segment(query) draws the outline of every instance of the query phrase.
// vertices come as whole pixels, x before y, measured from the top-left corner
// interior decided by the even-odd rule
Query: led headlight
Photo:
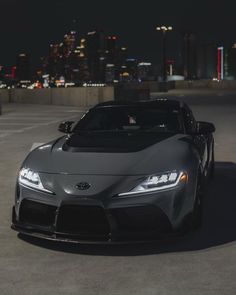
[[[41,181],[40,177],[38,173],[33,171],[28,168],[23,168],[20,170],[19,177],[19,183],[24,186],[34,189],[42,191],[48,193],[52,194],[52,192],[44,188],[44,187]]]
[[[130,191],[128,192],[119,194],[119,196],[127,196],[137,194],[152,192],[168,189],[172,188],[178,185],[180,181],[187,181],[187,174],[184,172],[180,172],[175,171],[171,172],[167,172],[162,174],[153,175],[147,178],[141,183]]]

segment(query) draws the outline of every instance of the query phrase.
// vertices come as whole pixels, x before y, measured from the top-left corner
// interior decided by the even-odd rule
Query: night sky
[[[71,28],[73,19],[77,19],[79,32],[82,35],[88,31],[96,29],[103,29],[105,32],[118,35],[120,40],[121,45],[127,45],[130,53],[130,57],[135,57],[152,61],[155,63],[158,61],[160,48],[160,35],[155,31],[155,27],[162,24],[171,25],[175,28],[168,36],[169,57],[176,57],[181,39],[181,32],[188,30],[194,31],[199,35],[199,40],[203,41],[216,42],[228,46],[232,44],[236,39],[236,11],[234,1],[223,1],[219,5],[217,1],[203,0],[194,1],[189,0],[169,1],[155,1],[151,0],[141,1],[130,1],[126,0],[114,1],[102,0],[98,1],[62,0],[43,0],[39,1],[29,0],[0,0],[1,13],[0,22],[1,41],[0,52],[0,64],[5,65],[14,65],[16,54],[20,51],[25,51],[31,53],[34,66],[39,61],[39,57],[47,54],[49,43],[58,42],[62,40],[64,34]]]

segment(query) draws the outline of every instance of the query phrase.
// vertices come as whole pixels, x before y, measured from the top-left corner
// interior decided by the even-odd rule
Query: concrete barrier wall
[[[103,102],[110,100],[114,100],[114,91],[113,87],[80,87],[76,88],[62,88],[40,89],[32,89],[34,90],[26,89],[9,89],[11,90],[4,89],[0,90],[0,102],[5,103],[11,102],[16,103],[39,104],[44,104],[48,105],[52,104],[54,105],[81,106],[91,106]]]
[[[55,88],[51,89],[52,104],[55,105],[60,105],[81,106],[89,106],[104,102],[109,100],[113,100],[114,98],[114,91],[113,87],[83,87],[79,88]]]
[[[45,104],[62,105],[84,107],[95,105],[95,104],[115,99],[114,87],[78,87],[74,88],[62,88],[40,89],[28,90],[30,89],[0,89],[0,103],[7,103],[12,102],[16,103],[39,104]],[[236,90],[236,80],[225,80],[220,82],[209,80],[198,80],[194,81],[176,81],[168,84],[168,89],[209,89]],[[160,83],[154,82],[145,82],[145,83],[126,86],[127,89],[133,92],[134,99],[149,99],[149,92],[156,92],[160,91]],[[126,92],[120,94],[121,98],[125,95],[129,94],[126,89]],[[145,89],[147,92],[143,93]]]
[[[32,89],[34,90],[26,89],[11,89],[10,91],[9,89],[10,98],[10,102],[17,103],[37,104],[51,104],[51,89]]]
[[[142,83],[142,85],[143,83],[145,87],[150,89],[150,92],[159,92],[160,88],[159,82],[155,81],[146,81]]]
[[[194,81],[175,81],[175,89],[218,89],[233,90],[235,89],[236,91],[236,80],[225,80],[217,82],[218,81],[206,80],[198,80]]]
[[[145,83],[127,83],[123,84],[119,84],[115,86],[115,100],[120,100],[118,101],[126,100],[137,101],[142,100],[146,100],[150,99],[150,90],[149,86]]]
[[[79,106],[85,106],[86,96],[87,88],[73,88],[73,91],[72,88],[54,88],[51,90],[52,94],[52,104],[55,105],[60,105]]]
[[[114,98],[114,87],[107,87],[103,88],[99,88],[99,103],[101,102],[105,102],[110,100],[114,100],[115,96]]]
[[[8,89],[1,89],[0,92],[0,103],[8,103],[10,102],[10,98],[9,91]]]

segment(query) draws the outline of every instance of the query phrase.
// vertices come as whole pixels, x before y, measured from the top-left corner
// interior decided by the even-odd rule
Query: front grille
[[[117,219],[118,229],[125,231],[148,231],[167,232],[171,231],[171,226],[169,221],[167,217],[163,212],[163,211],[156,207],[152,206],[139,206],[135,207],[116,209],[112,209],[112,214]]]
[[[73,234],[98,234],[105,235],[109,234],[110,230],[108,222],[105,215],[104,211],[101,207],[91,206],[66,205],[65,205],[62,205],[59,212],[57,223],[57,232]]]
[[[38,202],[36,202],[29,200],[23,200],[20,207],[19,218],[19,222],[24,223],[42,226],[52,226],[54,223],[57,207],[50,205],[43,204]]]

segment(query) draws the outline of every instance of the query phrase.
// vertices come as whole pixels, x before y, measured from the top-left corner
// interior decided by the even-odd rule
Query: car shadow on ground
[[[217,162],[216,165],[215,177],[211,182],[207,190],[204,203],[203,224],[202,228],[196,231],[181,237],[165,239],[150,243],[136,244],[108,245],[93,245],[77,244],[57,243],[24,236],[19,234],[19,238],[36,246],[43,247],[55,251],[61,251],[71,253],[95,255],[126,256],[146,255],[162,253],[180,252],[204,250],[214,247],[224,245],[228,243],[236,241],[236,164],[228,162]]]

